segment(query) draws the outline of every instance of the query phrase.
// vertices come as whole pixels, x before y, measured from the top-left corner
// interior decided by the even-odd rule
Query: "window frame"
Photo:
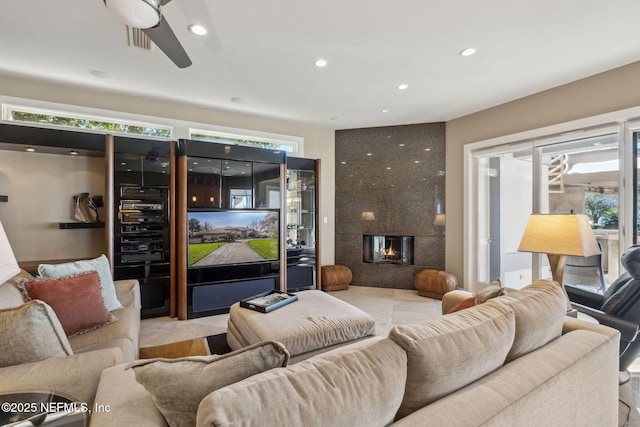
[[[174,127],[153,123],[130,120],[119,119],[112,117],[94,115],[44,108],[32,107],[21,105],[2,103],[2,119],[5,121],[20,124],[34,125],[40,127],[86,131],[105,134],[111,134],[131,137],[131,136],[157,139],[168,140],[172,140],[174,135]],[[121,126],[127,126],[154,129],[168,133],[161,136],[135,132],[124,132],[105,129],[80,127],[76,126],[63,125],[38,121],[16,120],[12,115],[17,112],[21,113],[51,116],[69,119],[86,120]]]

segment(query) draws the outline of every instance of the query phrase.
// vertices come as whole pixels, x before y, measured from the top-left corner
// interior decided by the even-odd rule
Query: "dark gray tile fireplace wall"
[[[413,289],[413,277],[416,272],[426,268],[444,269],[445,238],[444,226],[434,225],[436,213],[444,214],[445,198],[445,123],[440,123],[422,124],[336,131],[335,139],[336,145],[336,237],[335,262],[350,267],[353,273],[352,285],[407,289]],[[362,241],[365,234],[414,236],[414,265],[376,264],[362,262]],[[375,220],[363,220],[362,212],[373,212]]]

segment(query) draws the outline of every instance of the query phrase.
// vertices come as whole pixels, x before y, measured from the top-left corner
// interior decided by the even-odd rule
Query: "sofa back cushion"
[[[508,362],[537,349],[560,336],[562,332],[563,322],[566,316],[566,298],[563,290],[556,282],[545,280],[539,280],[518,291],[499,297],[494,300],[511,308],[515,314],[516,331],[513,345],[507,357]]]
[[[513,343],[515,332],[515,320],[513,311],[504,305],[490,301],[484,304],[421,323],[396,326],[389,332],[389,337],[406,351],[408,363],[407,382],[403,400],[396,417],[401,418],[440,398],[457,390],[502,366]]]
[[[390,340],[385,338],[375,337],[331,351],[283,368],[268,371],[215,391],[204,398],[198,409],[197,426],[298,426],[369,427],[375,425],[390,425],[400,405],[406,378],[406,353]]]
[[[176,359],[152,359],[133,362],[128,366],[134,370],[136,379],[151,395],[154,402],[170,426],[195,426],[198,404],[207,394],[217,389],[270,369],[286,366],[289,360],[289,354],[282,344],[274,341],[264,341],[221,356],[195,356]]]
[[[9,366],[38,361],[53,357],[61,357],[73,354],[72,349],[61,325],[52,309],[46,303],[39,301],[32,301],[17,307],[13,307],[0,310],[0,367]]]
[[[22,295],[16,285],[16,284],[25,279],[33,278],[30,274],[23,270],[19,273],[0,285],[0,309],[16,307],[25,303]]]

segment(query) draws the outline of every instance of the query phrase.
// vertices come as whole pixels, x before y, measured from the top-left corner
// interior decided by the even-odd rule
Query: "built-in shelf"
[[[62,222],[58,224],[60,229],[72,229],[93,228],[104,228],[106,223],[102,222]]]
[[[6,196],[0,195],[0,202],[8,202],[8,196]]]

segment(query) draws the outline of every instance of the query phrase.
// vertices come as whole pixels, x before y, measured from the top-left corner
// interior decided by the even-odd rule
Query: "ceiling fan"
[[[130,27],[142,29],[149,38],[180,68],[184,68],[189,67],[192,63],[190,59],[161,12],[161,8],[172,0],[103,0],[105,5],[116,17]]]

